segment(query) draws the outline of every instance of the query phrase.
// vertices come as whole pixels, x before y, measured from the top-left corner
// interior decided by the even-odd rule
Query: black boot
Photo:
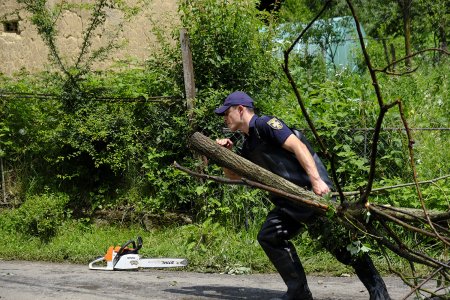
[[[299,260],[295,261],[295,259],[291,260],[284,257],[273,262],[278,271],[288,288],[287,292],[283,295],[281,299],[286,300],[313,300],[312,294],[308,286],[306,276],[303,268]],[[290,251],[287,248],[286,251]]]
[[[353,267],[357,275],[368,291],[370,296],[370,300],[391,300],[384,282],[375,267],[369,255],[365,254],[359,257],[355,257],[344,247],[340,245],[350,244],[347,233],[337,228],[335,223],[333,223],[327,218],[321,217],[307,225],[311,236],[316,237],[322,235],[321,243],[323,247],[327,249],[337,260],[346,265],[349,265]],[[335,242],[339,239],[339,243]]]
[[[261,230],[258,235],[258,241],[270,260],[273,264],[281,276],[287,287],[287,291],[281,299],[288,300],[311,300],[313,299],[307,283],[307,279],[303,268],[294,246],[289,240],[293,236],[297,233],[300,226],[297,222],[292,221],[292,219],[282,214],[278,214],[276,209],[269,214],[269,215]]]
[[[351,264],[353,267],[358,277],[364,285],[368,291],[370,296],[370,300],[389,300],[391,299],[389,295],[384,281],[376,269],[371,259],[368,255],[363,255],[362,257],[358,258]]]

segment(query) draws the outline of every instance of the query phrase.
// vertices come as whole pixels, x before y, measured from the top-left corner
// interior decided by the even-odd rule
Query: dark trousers
[[[370,296],[370,300],[386,300],[390,299],[384,282],[367,254],[352,256],[345,246],[347,242],[340,240],[339,244],[344,246],[337,246],[336,237],[331,237],[331,235],[336,234],[335,227],[327,218],[319,216],[315,216],[304,222],[298,221],[291,216],[288,211],[277,207],[269,213],[258,235],[258,241],[268,257],[279,273],[288,287],[288,291],[283,297],[283,299],[300,299],[305,300],[312,299],[311,293],[308,287],[306,276],[303,268],[294,246],[289,240],[295,237],[304,226],[307,226],[311,236],[315,237],[322,235],[322,246],[326,248],[340,262],[353,267],[358,277],[366,287]]]

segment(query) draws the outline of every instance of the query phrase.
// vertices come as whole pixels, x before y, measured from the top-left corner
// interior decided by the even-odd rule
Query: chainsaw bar
[[[188,265],[188,261],[186,259],[176,258],[141,258],[139,261],[139,267],[146,268],[159,268],[178,267],[184,267]]]

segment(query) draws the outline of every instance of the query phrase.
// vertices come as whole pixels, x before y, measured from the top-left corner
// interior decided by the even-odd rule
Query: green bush
[[[70,211],[66,211],[66,206],[69,201],[69,197],[62,193],[45,193],[47,194],[33,195],[27,198],[25,202],[20,207],[16,209],[5,211],[0,214],[0,224],[4,230],[10,230],[19,232],[27,235],[39,237],[43,241],[49,241],[57,232],[59,228],[70,214]]]

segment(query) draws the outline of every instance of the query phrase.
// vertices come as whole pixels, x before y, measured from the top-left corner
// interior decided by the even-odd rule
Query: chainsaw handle
[[[123,244],[117,253],[119,256],[122,255],[125,250],[130,250],[130,253],[134,253],[137,254],[138,252],[142,247],[143,242],[141,237],[139,235],[137,238],[137,245],[136,242],[134,240],[130,240]],[[128,247],[131,243],[133,245],[132,249],[127,249],[127,245]]]
[[[116,265],[122,255],[127,254],[137,254],[139,249],[142,247],[142,238],[140,237],[137,238],[138,243],[136,246],[136,242],[134,240],[130,240],[124,243],[120,248],[115,257],[113,261],[113,267]],[[133,248],[131,249],[126,247],[131,244],[133,245]]]
[[[134,240],[130,240],[126,242],[121,246],[121,247],[117,253],[118,257],[119,256],[123,255],[123,253],[127,248],[128,245],[132,244],[133,246],[132,250],[136,249],[136,242]]]
[[[137,238],[137,244],[136,251],[140,250],[142,248],[143,242],[142,238],[139,236]]]

